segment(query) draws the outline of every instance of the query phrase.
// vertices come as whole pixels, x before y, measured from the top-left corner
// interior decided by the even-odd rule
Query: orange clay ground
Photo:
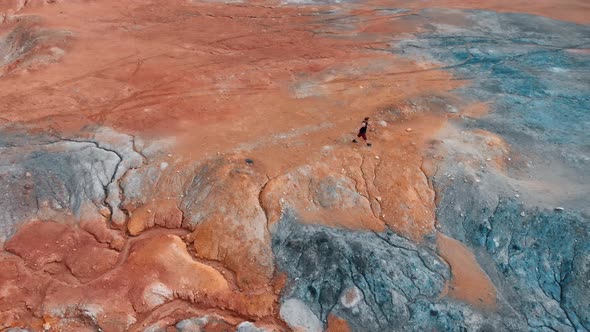
[[[40,330],[55,323],[51,316],[40,316],[41,308],[60,310],[60,301],[83,302],[89,299],[110,309],[105,313],[95,313],[106,328],[114,331],[126,324],[136,332],[153,322],[214,313],[224,317],[224,323],[210,323],[207,332],[232,328],[241,320],[256,320],[279,330],[287,328],[278,316],[277,305],[285,276],[273,273],[272,267],[261,267],[265,274],[243,275],[233,258],[219,254],[219,243],[210,242],[215,228],[226,227],[222,215],[192,229],[182,226],[176,202],[163,199],[174,192],[174,171],[220,154],[246,155],[257,161],[257,170],[267,183],[259,198],[270,227],[281,215],[280,193],[288,191],[300,193],[290,197],[290,205],[303,207],[315,198],[311,186],[302,182],[308,165],[317,181],[337,173],[365,198],[359,210],[346,205],[311,209],[301,216],[304,222],[357,230],[381,231],[389,228],[419,243],[428,234],[435,233],[435,194],[428,179],[436,169],[436,161],[426,154],[440,130],[454,119],[437,111],[414,113],[406,100],[427,95],[452,96],[451,91],[469,82],[454,80],[449,72],[437,70],[437,66],[374,50],[406,33],[416,32],[417,27],[394,19],[398,15],[408,15],[425,7],[481,9],[538,14],[579,23],[590,23],[586,1],[568,1],[568,6],[555,7],[555,1],[393,1],[372,1],[334,6],[288,6],[275,2],[230,3],[186,1],[32,1],[21,9],[21,0],[0,3],[0,35],[21,27],[44,35],[44,41],[23,57],[0,68],[0,123],[22,123],[33,133],[45,132],[67,137],[90,125],[104,126],[148,140],[176,138],[167,151],[170,168],[152,191],[163,200],[137,209],[121,230],[111,229],[92,219],[73,225],[34,222],[26,224],[5,245],[0,260],[5,268],[0,271],[0,329],[26,322]],[[438,233],[436,246],[451,266],[452,278],[446,295],[487,310],[494,310],[495,289],[472,255],[461,243]],[[356,18],[350,29],[337,29],[317,13],[345,7]],[[363,116],[372,116],[371,147],[349,143]],[[465,104],[460,114],[478,118],[488,112],[487,103]],[[383,5],[411,9],[409,14],[378,15],[371,9]],[[330,315],[328,331],[347,331],[347,321]],[[83,331],[84,325],[77,320],[53,327],[57,331]],[[270,238],[255,244],[268,251]],[[152,211],[166,211],[167,218],[158,218]],[[459,16],[448,15],[448,21],[465,19]],[[229,233],[226,241],[242,241]],[[251,185],[239,183],[228,191]],[[239,253],[240,245],[226,249]]]

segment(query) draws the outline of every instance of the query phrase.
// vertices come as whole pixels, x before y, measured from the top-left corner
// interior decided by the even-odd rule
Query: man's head
[[[365,117],[364,120],[367,121],[369,120],[369,117]]]

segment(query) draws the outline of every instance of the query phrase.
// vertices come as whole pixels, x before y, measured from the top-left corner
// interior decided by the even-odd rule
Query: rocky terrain
[[[582,0],[503,1],[431,0],[295,1],[5,0],[0,6],[0,331],[236,331],[243,332],[298,331],[590,331],[590,4]],[[370,116],[369,146],[351,143],[363,117]]]

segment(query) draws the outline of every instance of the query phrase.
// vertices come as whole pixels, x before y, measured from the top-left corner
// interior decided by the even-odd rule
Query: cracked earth
[[[590,138],[587,128],[590,121],[590,5],[584,1],[404,1],[159,1],[6,0],[0,3],[0,331],[236,331],[247,332],[292,331],[590,331],[590,204]],[[351,143],[364,116],[370,116],[369,146]]]

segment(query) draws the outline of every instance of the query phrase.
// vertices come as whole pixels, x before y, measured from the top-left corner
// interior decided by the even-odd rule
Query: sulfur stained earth
[[[290,0],[281,1],[3,0],[0,9],[0,331],[228,331],[251,332],[290,331],[590,331],[590,3],[582,0],[555,1],[364,0],[356,1]],[[370,117],[369,142],[352,143],[364,117]]]

